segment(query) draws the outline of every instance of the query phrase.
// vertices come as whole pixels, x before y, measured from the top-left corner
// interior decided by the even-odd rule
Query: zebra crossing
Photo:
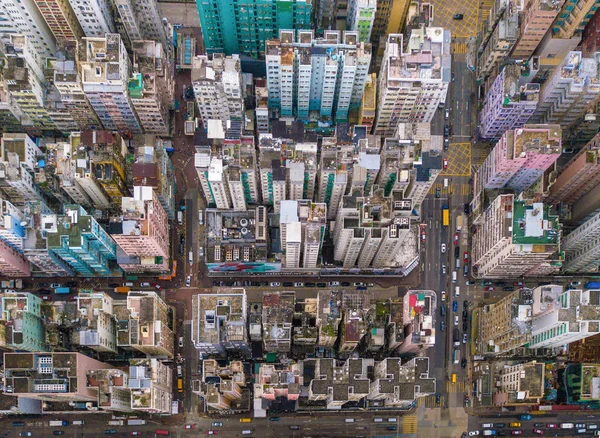
[[[452,46],[452,50],[454,54],[466,54],[468,50],[468,47],[467,43],[454,43]]]
[[[444,406],[446,397],[444,396],[440,396],[440,400],[438,404],[435,395],[429,395],[431,396],[424,397],[420,397],[417,404],[419,407],[423,406],[429,408],[435,408]]]
[[[403,418],[402,429],[403,434],[416,434],[417,430],[417,419],[416,415],[408,415],[401,417]]]
[[[447,393],[455,393],[466,392],[467,389],[468,391],[468,387],[465,381],[459,381],[457,380],[454,384],[450,381],[446,381],[446,389]]]
[[[444,187],[442,183],[433,184],[429,192],[431,194],[435,194],[439,187],[441,196],[453,194],[460,194],[466,196],[471,195],[471,186],[468,184],[461,184],[457,186],[456,184],[451,184],[447,187]]]

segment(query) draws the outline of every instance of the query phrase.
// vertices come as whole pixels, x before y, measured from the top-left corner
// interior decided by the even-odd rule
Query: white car
[[[186,278],[186,286],[189,287],[190,287],[191,283],[191,275],[188,275]]]
[[[444,253],[446,252],[446,245],[447,244],[443,243],[441,245],[441,252]]]
[[[304,285],[304,283],[302,282],[295,282],[294,285],[294,287],[303,287]]]
[[[458,326],[459,322],[459,317],[456,315],[455,314],[454,321],[454,325],[457,326]]]
[[[50,285],[50,288],[54,289],[62,287],[62,285],[58,283],[54,283]]]
[[[475,431],[469,431],[468,435],[471,436],[477,436],[479,435],[479,431],[477,430]]]
[[[340,283],[337,281],[331,281],[330,283],[329,281],[329,286],[340,286]]]
[[[270,286],[273,287],[279,287],[280,285],[280,283],[278,282],[270,282]]]
[[[184,345],[184,339],[183,337],[179,337],[179,347],[183,347]]]
[[[442,264],[442,274],[446,274],[446,265],[444,264]]]
[[[151,287],[151,284],[148,282],[142,282],[141,284],[140,282],[140,287]]]
[[[442,291],[441,296],[441,301],[446,301],[446,292],[444,291]]]

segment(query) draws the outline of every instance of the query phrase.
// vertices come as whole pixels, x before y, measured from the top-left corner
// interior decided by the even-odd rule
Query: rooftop
[[[512,232],[513,244],[548,245],[554,245],[558,244],[560,225],[558,216],[550,214],[550,205],[545,205],[541,203],[526,201],[519,201],[515,200],[513,206],[513,219]],[[535,247],[530,250],[535,251]]]

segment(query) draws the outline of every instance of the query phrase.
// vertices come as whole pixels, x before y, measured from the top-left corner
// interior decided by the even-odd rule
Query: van
[[[457,282],[457,272],[455,271],[453,271],[452,276],[452,282],[455,283]]]
[[[460,269],[460,259],[456,259],[456,261],[455,265],[457,270]]]
[[[460,288],[461,287],[457,286],[455,288],[455,292],[454,296],[456,297],[459,297],[460,295]]]
[[[451,377],[451,381],[452,383],[456,383],[457,377],[455,373],[453,373]]]
[[[119,287],[115,288],[114,292],[119,293],[126,293],[130,292],[131,288],[129,287]]]
[[[199,211],[199,225],[202,226],[204,221],[203,220],[203,211],[201,208]]]
[[[468,275],[468,266],[466,263],[464,266],[464,270],[463,275],[466,276]]]
[[[347,423],[352,423],[356,421],[352,418],[346,418],[345,421]]]
[[[375,418],[374,417],[373,422],[378,423],[384,422],[383,421],[383,419],[381,418]]]
[[[177,365],[177,375],[178,377],[182,377],[183,376],[183,372],[182,365]]]
[[[443,181],[444,187],[444,188],[448,188],[448,179],[446,178],[444,178],[444,183]]]
[[[72,423],[72,425],[84,425],[85,423],[85,421],[83,420],[74,420]]]
[[[250,435],[254,432],[251,430],[242,430],[242,435]]]

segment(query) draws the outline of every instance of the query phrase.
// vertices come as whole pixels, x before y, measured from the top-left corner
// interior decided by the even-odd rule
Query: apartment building
[[[283,3],[272,0],[268,0],[259,4],[240,4],[233,2],[197,3],[204,44],[208,53],[224,53],[228,55],[242,53],[255,58],[261,57],[265,51],[265,42],[279,35],[280,30],[293,30],[293,32],[303,29],[312,29],[311,20],[313,2],[309,0],[293,0]]]
[[[136,115],[135,110],[128,94],[128,82],[131,73],[130,64],[127,52],[119,34],[107,34],[103,37],[85,37],[79,47],[79,66],[82,77],[83,89],[91,105],[105,128],[109,130],[116,130],[125,135],[142,134],[142,129]]]
[[[333,348],[338,336],[338,331],[342,317],[341,302],[342,291],[319,290],[317,296],[317,311],[316,324],[318,328],[318,347]]]
[[[600,96],[600,85],[598,81],[599,73],[597,67],[597,61],[595,57],[585,58],[580,51],[571,51],[551,74],[541,88],[538,107],[531,120],[536,123],[558,123],[564,131],[576,124],[581,122],[591,107],[595,110],[593,106]]]
[[[377,6],[371,34],[371,42],[373,46],[374,60],[375,61],[373,65],[375,70],[379,70],[386,44],[388,34],[397,34],[402,33],[408,16],[409,8],[413,2],[409,0],[377,0]]]
[[[76,328],[72,333],[72,344],[89,348],[100,353],[117,353],[116,324],[116,320],[114,319],[113,300],[108,294],[101,292],[93,293],[80,293],[76,298],[78,317]]]
[[[167,214],[158,199],[152,187],[144,187],[134,186],[134,197],[122,197],[122,216],[112,219],[109,228],[112,237],[118,245],[117,252],[117,262],[123,271],[130,274],[151,273],[157,274],[169,271],[169,227]]]
[[[96,403],[99,410],[129,413],[133,411],[131,400],[131,391],[129,387],[129,377],[127,373],[119,369],[103,369],[99,370],[88,370],[86,373],[86,381],[87,387],[96,391],[98,395]]]
[[[290,404],[299,400],[301,394],[303,379],[299,364],[293,364],[287,365],[262,363],[258,365],[259,368],[257,377],[255,381],[253,390],[254,414],[254,418],[265,418],[271,404],[276,405],[280,400],[284,400]]]
[[[561,247],[565,254],[565,259],[563,267],[564,271],[570,273],[584,273],[597,272],[600,267],[600,248],[598,244],[598,239],[600,236],[600,213],[596,213],[591,217],[586,220],[578,227],[562,238]]]
[[[85,35],[75,14],[68,0],[34,0],[34,2],[56,40],[61,41],[63,40],[76,42]]]
[[[374,134],[389,137],[394,135],[398,123],[406,122],[429,123],[440,104],[445,102],[450,78],[451,63],[450,46],[450,32],[438,27],[430,27],[412,30],[405,49],[404,38],[402,34],[389,34],[380,72],[378,76],[379,82],[377,86],[379,95],[377,103],[377,114],[373,130]]]
[[[292,31],[280,31],[279,39],[266,41],[267,85],[269,96],[269,108],[278,112],[280,117],[296,117],[300,120],[323,118],[333,118],[337,121],[347,121],[350,109],[359,109],[363,94],[371,58],[370,44],[359,41],[358,32],[346,31],[342,33],[338,31],[325,31],[323,38],[315,38],[312,31],[300,31],[297,40]]]
[[[358,32],[358,38],[359,42],[370,42],[372,30],[375,19],[377,8],[377,0],[348,0],[347,30],[356,31]]]
[[[215,359],[205,359],[202,363],[202,381],[198,383],[198,393],[204,398],[206,405],[209,410],[226,411],[230,410],[239,403],[246,388],[246,376],[243,362],[235,360],[230,362],[225,366],[220,366]]]
[[[7,196],[12,204],[20,207],[24,205],[26,201],[42,199],[40,190],[34,183],[34,174],[37,168],[38,162],[38,158],[43,154],[31,137],[24,133],[5,133],[0,140],[0,169],[4,170],[0,176],[0,187]]]
[[[127,36],[132,46],[134,41],[141,40],[146,40],[159,42],[168,53],[169,49],[170,40],[167,35],[167,27],[161,18],[157,0],[113,0],[116,11],[114,15],[123,31],[122,34]]]
[[[563,5],[557,18],[552,26],[552,33],[554,37],[565,39],[569,39],[581,35],[587,24],[594,14],[600,5],[600,1],[596,0],[566,0]]]
[[[41,310],[41,306],[42,302],[41,298],[30,293],[14,292],[3,293],[0,298],[1,302],[1,312],[0,321],[2,324],[5,347],[12,350],[33,352],[48,351],[48,346],[46,342],[46,331],[45,324]]]
[[[517,129],[506,130],[500,139],[476,173],[474,180],[474,190],[475,198],[479,198],[484,189],[496,189],[509,188],[518,193],[530,188],[556,161],[562,153],[562,131],[559,125],[533,125],[529,124]]]
[[[499,406],[514,406],[535,405],[539,404],[543,397],[545,392],[545,363],[534,361],[529,362],[505,365],[497,374],[495,380],[497,383],[497,390],[494,396],[494,405]]]
[[[539,100],[540,84],[532,83],[521,84],[523,70],[521,66],[516,64],[506,65],[496,78],[488,91],[481,111],[479,115],[479,133],[484,138],[499,138],[507,131],[523,127],[535,112]]]
[[[353,145],[343,145],[337,142],[334,137],[326,137],[322,139],[317,194],[317,201],[327,205],[327,219],[331,220],[335,218],[342,198],[352,177],[351,172],[354,158]]]
[[[287,353],[291,352],[292,328],[292,324],[295,301],[295,292],[283,291],[279,292],[267,292],[263,293],[262,306],[263,344],[264,351],[268,353],[274,353],[278,352]]]
[[[111,13],[111,8],[112,4],[107,0],[69,0],[69,4],[79,23],[86,37],[102,37],[108,33],[115,33],[116,29],[114,23]]]
[[[475,228],[472,250],[472,264],[474,277],[490,279],[499,278],[504,279],[547,275],[558,270],[561,265],[558,242],[560,225],[557,217],[551,214],[549,205],[528,200],[517,199],[511,194],[498,195],[486,210],[477,216],[473,223]]]
[[[419,354],[423,351],[434,346],[435,342],[437,306],[437,296],[435,292],[430,290],[410,290],[404,295],[403,302],[403,314],[404,340],[397,352],[402,354],[409,353]]]
[[[133,69],[132,76],[128,81],[128,92],[136,114],[140,122],[142,130],[146,133],[167,135],[169,131],[169,105],[173,98],[173,85],[171,76],[168,68],[169,62],[161,44],[151,40],[137,40],[132,42],[133,60]]]
[[[192,335],[191,340],[201,357],[216,356],[225,357],[229,354],[250,356],[250,347],[247,329],[247,301],[245,289],[234,289],[229,293],[205,294],[192,296]]]
[[[151,414],[171,414],[172,410],[172,398],[173,388],[172,381],[173,372],[167,365],[155,358],[146,358],[144,359],[130,359],[129,364],[129,388],[131,392],[131,408],[135,411],[143,412]]]
[[[524,10],[520,20],[520,30],[518,39],[512,49],[511,57],[519,59],[526,60],[532,56],[538,45],[550,28],[555,19],[559,13],[565,0],[533,0],[528,3]]]
[[[7,241],[1,240],[0,243],[0,273],[5,276],[10,277],[26,277],[31,275],[31,271],[29,261],[24,256],[21,251],[10,245]]]
[[[195,96],[202,123],[206,129],[209,120],[218,120],[225,125],[229,120],[243,121],[244,103],[243,105],[241,69],[239,54],[225,57],[222,53],[214,53],[210,59],[206,56],[196,56],[193,60],[192,76],[191,78]]]

